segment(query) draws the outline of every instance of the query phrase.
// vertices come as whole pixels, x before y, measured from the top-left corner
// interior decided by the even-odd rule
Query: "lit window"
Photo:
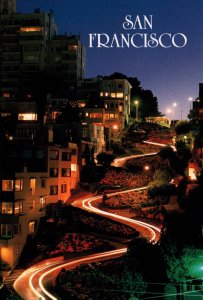
[[[2,213],[3,214],[13,214],[13,203],[11,202],[2,202],[2,211],[1,209]]]
[[[16,201],[14,205],[14,214],[18,214],[23,212],[23,202],[21,201]]]
[[[20,113],[22,114],[18,114],[18,120],[25,121],[37,121],[37,114],[29,113]]]
[[[123,112],[123,106],[121,105],[119,105],[119,112]]]
[[[105,104],[104,108],[105,107],[106,110],[108,108],[108,104]]]
[[[70,177],[71,175],[71,169],[69,168],[62,168],[61,171],[61,176],[64,177]]]
[[[50,195],[57,195],[58,193],[58,186],[56,185],[51,185],[50,188]]]
[[[30,178],[30,189],[31,195],[34,195],[35,193],[36,179],[34,178]]]
[[[62,184],[61,187],[61,193],[66,193],[67,191],[67,184]]]
[[[71,171],[77,171],[77,165],[75,164],[71,164]]]
[[[53,160],[58,160],[59,158],[59,151],[57,150],[51,150],[50,153],[50,159]]]
[[[40,208],[44,208],[46,205],[46,198],[43,196],[41,196],[40,199]]]
[[[10,98],[10,93],[6,92],[4,92],[3,95],[4,98]]]
[[[114,118],[115,116],[115,119],[118,119],[118,114],[115,114]]]
[[[108,97],[109,93],[108,95],[108,92],[105,92],[104,95],[106,97]]]
[[[114,119],[114,114],[110,114],[110,118],[111,120]]]
[[[128,100],[128,96],[126,94],[125,98],[126,102]]]
[[[111,97],[114,98],[116,98],[116,93],[111,93]]]
[[[9,192],[14,190],[14,181],[12,180],[2,180],[2,191],[4,191]]]
[[[85,116],[88,117],[89,115],[88,111],[87,113],[86,111]]]
[[[66,152],[62,152],[62,161],[71,161],[71,153]]]
[[[122,93],[117,93],[116,97],[117,95],[117,98],[123,98],[124,96],[124,94]]]
[[[50,168],[50,177],[58,177],[58,168]]]
[[[104,93],[102,92],[100,92],[100,97],[103,97],[104,95]]]
[[[21,27],[20,30],[20,32],[38,32],[42,31],[42,27]]]
[[[15,191],[22,191],[23,189],[23,180],[21,179],[16,179],[15,182]]]
[[[68,48],[68,50],[72,51],[76,51],[78,47],[77,45],[69,45]]]
[[[106,114],[105,117],[105,119],[109,120],[109,114]]]

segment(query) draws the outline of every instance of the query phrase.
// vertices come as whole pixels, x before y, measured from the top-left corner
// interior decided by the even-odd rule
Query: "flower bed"
[[[148,196],[147,190],[143,190],[139,191],[136,191],[128,193],[124,193],[119,195],[109,197],[105,202],[105,205],[111,208],[117,208],[132,207],[136,207],[142,204],[143,203],[149,203],[151,199]]]
[[[84,251],[100,248],[104,245],[103,241],[101,239],[97,239],[97,238],[82,234],[74,233],[69,233],[64,236],[64,237],[59,243],[56,247],[56,249],[52,251],[49,252],[48,256],[51,257],[62,255],[66,253],[80,253]]]
[[[115,236],[123,237],[128,238],[133,236],[138,235],[138,232],[134,229],[127,226],[128,225],[121,224],[115,221],[98,216],[94,215],[94,216],[90,214],[81,212],[78,210],[79,211],[74,211],[72,214],[72,218],[74,221],[75,225],[84,229],[91,230],[89,229],[99,232]]]
[[[131,188],[141,187],[148,184],[149,182],[152,178],[149,174],[140,174],[136,175],[130,172],[124,170],[119,172],[115,170],[111,169],[112,170],[108,170],[104,177],[100,182],[100,184],[119,185],[124,187]]]

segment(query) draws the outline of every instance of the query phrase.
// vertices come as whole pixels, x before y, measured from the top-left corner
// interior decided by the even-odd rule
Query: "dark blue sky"
[[[75,34],[81,32],[83,42],[87,48],[87,60],[86,77],[94,77],[98,75],[108,75],[116,71],[123,73],[129,76],[137,77],[141,82],[141,86],[145,89],[151,89],[158,100],[160,109],[164,114],[174,101],[178,103],[175,113],[175,118],[180,118],[180,113],[183,109],[183,117],[187,115],[189,108],[189,104],[188,97],[196,98],[198,94],[199,82],[203,82],[203,0],[73,0],[17,0],[17,11],[24,12],[31,12],[35,8],[40,8],[44,11],[48,11],[50,8],[54,11],[59,33]],[[136,33],[132,30],[127,32],[121,27],[124,21],[124,17],[129,14],[133,16],[140,15],[153,15],[153,30],[139,31],[141,33],[148,33],[155,32],[159,35],[166,32],[174,34],[178,32],[184,33],[188,39],[188,43],[184,48],[178,49],[176,48],[164,49],[160,47],[152,49],[148,48],[137,49],[133,47],[129,49],[89,49],[88,33],[107,33],[110,35],[113,33]]]

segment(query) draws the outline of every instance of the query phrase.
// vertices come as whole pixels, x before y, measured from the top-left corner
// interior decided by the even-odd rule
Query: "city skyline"
[[[120,72],[128,76],[136,77],[140,80],[142,88],[147,89],[151,89],[154,95],[158,97],[159,108],[161,112],[167,114],[167,109],[171,108],[175,101],[177,106],[174,112],[174,118],[186,118],[190,108],[189,97],[195,98],[198,97],[199,87],[199,83],[202,82],[203,56],[201,52],[203,47],[203,41],[201,37],[201,30],[203,27],[203,21],[201,17],[201,8],[203,8],[203,4],[201,0],[197,0],[192,3],[188,1],[179,0],[172,4],[169,0],[163,2],[159,0],[150,1],[148,0],[141,1],[139,0],[135,3],[130,0],[110,1],[98,1],[95,7],[95,1],[89,0],[84,2],[80,0],[72,1],[61,0],[60,5],[54,1],[44,1],[46,0],[36,1],[32,0],[28,2],[24,0],[17,0],[17,11],[22,12],[32,12],[37,6],[43,11],[47,11],[53,9],[59,33],[76,34],[81,33],[82,41],[85,45],[87,50],[87,58],[86,77],[95,77],[98,75],[109,75],[115,72]],[[159,35],[166,32],[174,34],[180,32],[185,34],[188,40],[186,46],[182,48],[177,48],[173,47],[165,49],[161,47],[151,49],[147,48],[135,49],[137,48],[124,49],[112,48],[114,49],[94,48],[89,48],[89,33],[106,33],[110,35],[115,34],[126,33],[122,26],[126,15],[132,15],[132,17],[139,15],[153,15],[153,30],[144,31],[148,33],[155,32]],[[169,113],[168,117],[173,117]]]

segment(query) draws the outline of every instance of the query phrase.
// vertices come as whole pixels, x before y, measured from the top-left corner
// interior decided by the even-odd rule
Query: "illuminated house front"
[[[56,203],[58,200],[67,201],[71,194],[71,190],[77,187],[79,180],[79,169],[77,160],[78,154],[78,150],[76,145],[71,143],[65,147],[53,145],[32,145],[22,146],[22,142],[21,145],[17,144],[13,144],[9,149],[5,149],[6,153],[1,149],[1,154],[0,159],[1,163],[0,178],[0,259],[7,262],[12,268],[17,264],[18,260],[26,241],[28,235],[35,235],[41,217],[45,216],[45,209],[47,204],[52,203]]]

